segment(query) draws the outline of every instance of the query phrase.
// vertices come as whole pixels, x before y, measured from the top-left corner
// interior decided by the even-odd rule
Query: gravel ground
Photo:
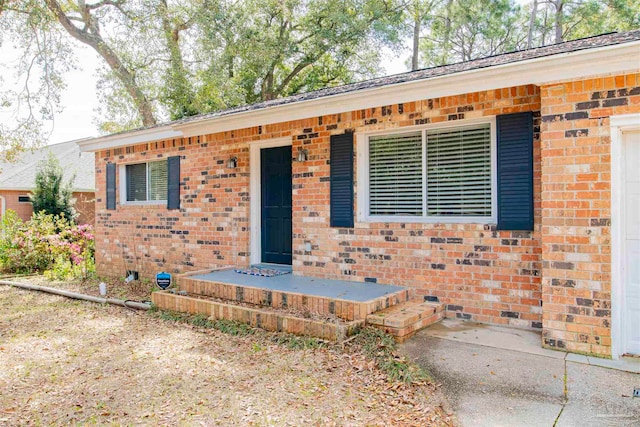
[[[408,384],[392,382],[364,356],[333,349],[291,350],[271,342],[264,333],[238,338],[215,330],[203,330],[184,324],[160,320],[142,312],[78,301],[41,293],[21,290],[0,285],[0,425],[253,425],[257,426],[316,425],[364,426],[415,425],[425,426],[452,425],[452,417],[442,409],[438,388],[429,384]]]

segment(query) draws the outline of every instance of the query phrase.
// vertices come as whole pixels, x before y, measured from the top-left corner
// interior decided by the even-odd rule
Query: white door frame
[[[623,288],[625,281],[622,248],[625,234],[624,202],[622,193],[624,188],[623,164],[623,131],[640,130],[640,113],[613,116],[610,118],[611,144],[611,318],[612,358],[617,359],[627,350],[623,348],[626,341],[626,331],[622,324],[624,304],[623,297]]]
[[[272,139],[254,142],[250,144],[250,264],[257,264],[262,262],[261,255],[261,172],[261,158],[260,153],[262,149],[292,145],[292,137],[284,137],[282,138]]]

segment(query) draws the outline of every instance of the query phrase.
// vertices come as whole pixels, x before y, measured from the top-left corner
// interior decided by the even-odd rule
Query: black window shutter
[[[533,171],[533,114],[529,112],[497,116],[497,178],[498,230],[533,230],[534,222]]]
[[[180,209],[180,156],[174,156],[167,159],[168,174],[167,199],[167,209]]]
[[[106,168],[106,210],[116,210],[116,165],[113,163],[107,163]]]
[[[345,227],[352,228],[354,225],[354,215],[353,206],[354,202],[353,181],[353,133],[347,133],[340,135],[335,135],[331,136],[330,145],[330,227]]]

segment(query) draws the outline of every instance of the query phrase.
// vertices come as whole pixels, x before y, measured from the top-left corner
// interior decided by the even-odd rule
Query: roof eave
[[[162,126],[119,134],[110,135],[86,140],[77,143],[81,152],[94,152],[102,150],[126,146],[130,146],[149,142],[182,137],[184,135],[179,131],[175,130],[171,125]]]
[[[640,40],[626,43],[563,53],[419,80],[404,82],[274,106],[262,109],[241,112],[215,117],[207,117],[189,122],[170,124],[164,126],[86,140],[79,142],[81,151],[95,151],[175,138],[195,136],[326,115],[382,106],[488,90],[531,84],[539,85],[588,77],[640,70]]]
[[[32,187],[0,187],[0,191],[19,191],[23,192],[25,191],[30,192],[34,190],[34,188]],[[95,192],[95,187],[94,189],[84,188],[73,188],[70,190],[74,193]]]

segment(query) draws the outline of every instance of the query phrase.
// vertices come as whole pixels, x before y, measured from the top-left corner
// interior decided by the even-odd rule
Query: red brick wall
[[[291,136],[294,156],[300,145],[309,150],[309,161],[293,163],[293,267],[296,274],[363,281],[368,280],[415,287],[419,294],[437,295],[447,304],[451,315],[466,319],[525,327],[541,327],[540,254],[540,147],[538,135],[540,102],[537,86],[524,86],[344,113],[179,140],[171,140],[96,153],[97,264],[100,275],[124,275],[125,270],[137,270],[147,277],[161,270],[176,272],[226,265],[248,265],[249,258],[249,144],[254,141]],[[536,226],[534,232],[497,232],[492,226],[473,224],[412,224],[356,223],[354,229],[329,228],[329,137],[349,129],[359,132],[489,116],[522,111],[536,111],[535,164],[535,200]],[[118,206],[114,212],[105,209],[105,164],[109,161],[119,164],[167,157],[181,154],[182,205],[180,210],[168,211],[165,206]],[[238,157],[238,168],[226,169],[226,161],[232,155]]]
[[[10,209],[16,212],[21,219],[25,221],[29,220],[31,218],[33,211],[31,203],[27,202],[27,203],[18,201],[19,196],[28,196],[30,192],[24,191],[0,190],[0,196],[4,197],[5,211]],[[0,218],[2,217],[2,213],[0,210]]]
[[[77,221],[78,224],[94,224],[95,214],[94,204],[95,202],[95,194],[92,192],[74,192],[73,196],[76,200],[75,208],[79,214]],[[18,196],[28,196],[30,192],[26,191],[18,191],[0,190],[0,196],[4,197],[6,210],[10,209],[14,210],[23,221],[30,220],[33,213],[33,208],[31,203],[18,202]],[[0,210],[0,220],[2,216],[2,212]]]
[[[76,212],[78,213],[78,217],[76,219],[77,224],[88,224],[95,225],[95,192],[74,192],[72,196],[76,199],[75,206]]]
[[[549,85],[541,88],[542,118],[541,132],[542,144],[542,239],[543,339],[546,346],[584,353],[610,357],[611,335],[611,263],[610,228],[611,220],[610,199],[610,139],[609,116],[640,112],[640,74],[625,75]]]

